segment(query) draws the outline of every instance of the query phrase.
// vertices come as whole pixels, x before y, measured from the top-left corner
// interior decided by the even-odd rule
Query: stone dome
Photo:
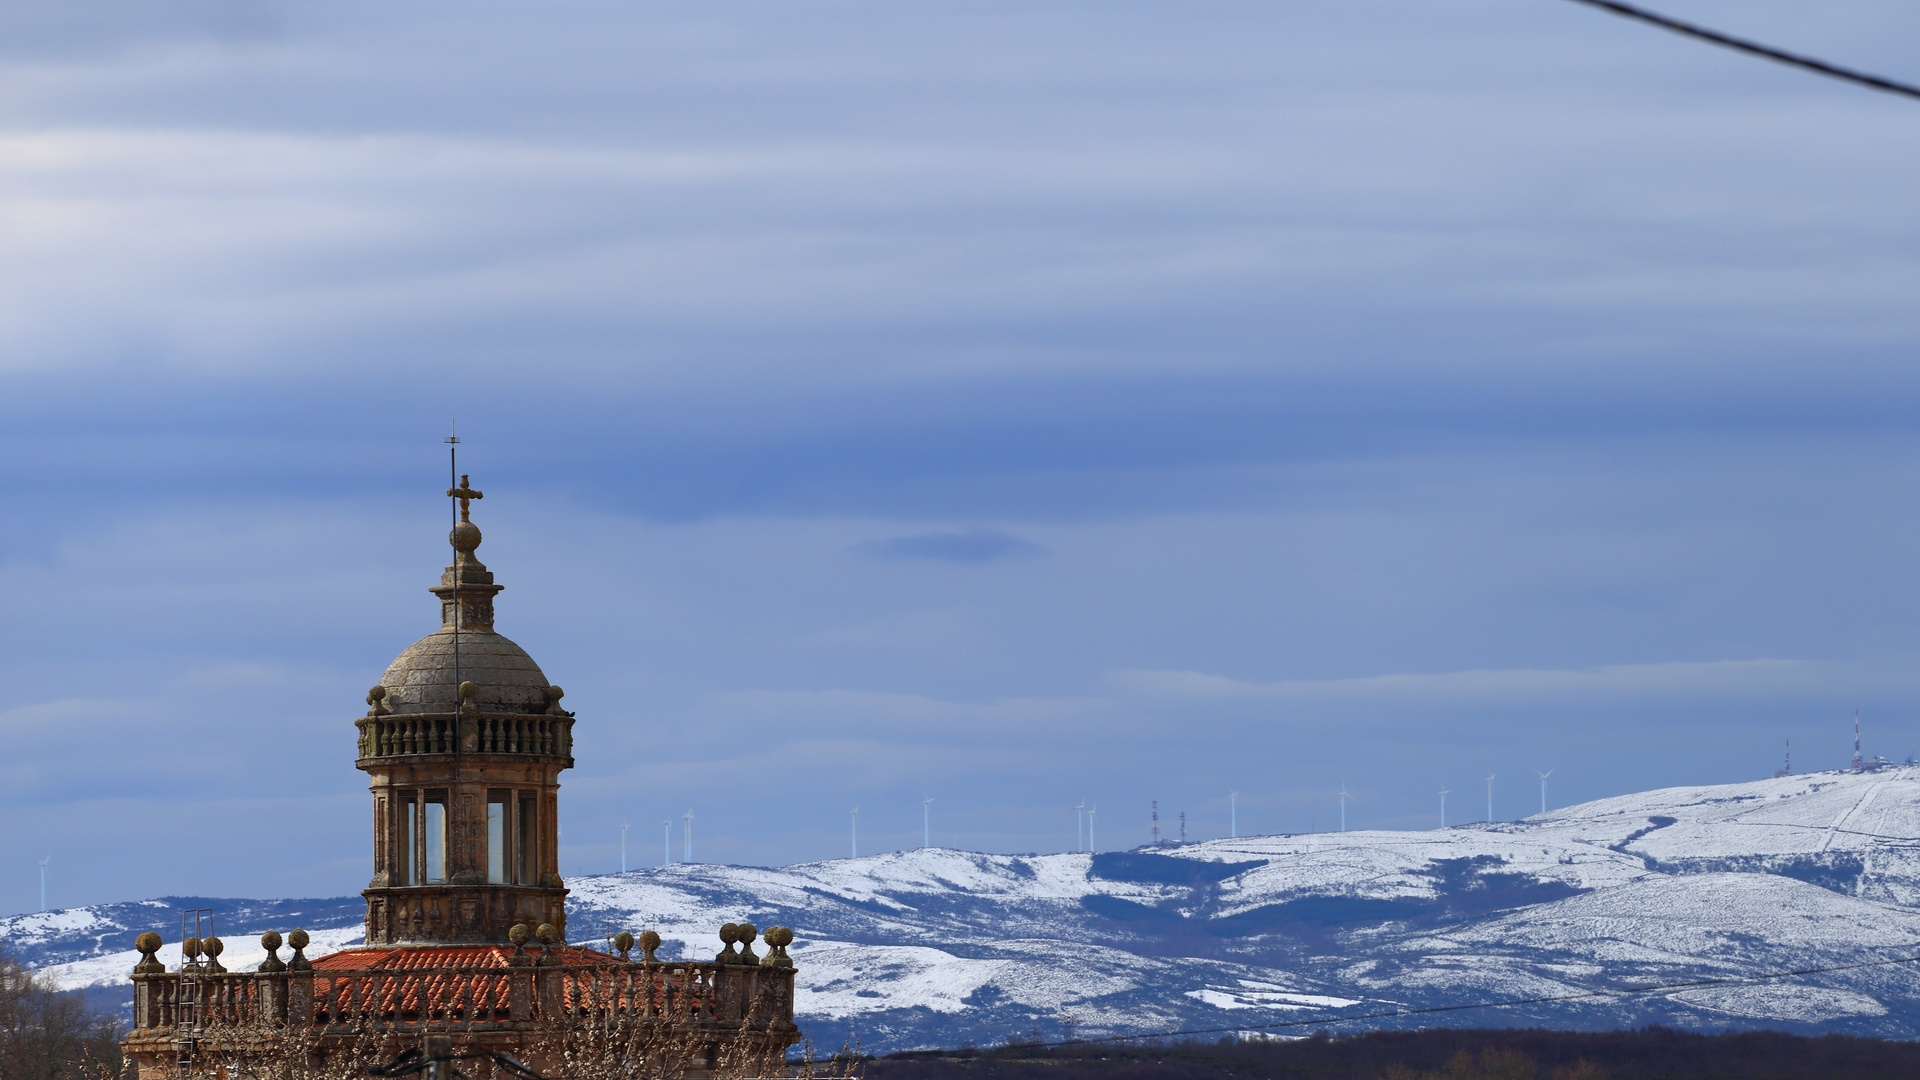
[[[382,676],[379,684],[387,689],[386,706],[395,713],[454,712],[458,681],[473,681],[479,688],[473,702],[481,713],[545,714],[549,705],[548,680],[533,659],[518,644],[488,628],[468,627],[458,632],[459,664],[457,679],[454,661],[454,630],[446,626],[404,649]]]

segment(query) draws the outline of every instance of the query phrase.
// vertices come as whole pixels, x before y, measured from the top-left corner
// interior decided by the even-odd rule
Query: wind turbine
[[[1239,793],[1237,790],[1230,790],[1230,838],[1237,838],[1237,797]]]
[[[1493,820],[1493,781],[1496,776],[1490,772],[1486,778],[1487,786],[1487,822],[1491,823]]]
[[[691,808],[682,816],[685,824],[684,839],[684,856],[683,861],[690,863],[693,861],[693,825],[695,816],[693,811]]]
[[[930,848],[930,806],[934,799],[931,795],[923,798],[923,848]]]
[[[671,866],[671,818],[663,820],[663,866]]]
[[[850,837],[851,851],[851,857],[857,859],[857,818],[859,811],[859,806],[855,805],[850,812],[850,823],[851,833]]]
[[[1346,806],[1347,800],[1351,797],[1344,786],[1344,780],[1342,779],[1341,787],[1338,794],[1340,799],[1340,821],[1341,823],[1340,830],[1343,834],[1346,830]]]
[[[43,914],[46,910],[46,889],[47,869],[50,859],[50,855],[37,862],[40,869],[40,910]]]
[[[1097,803],[1091,806],[1087,813],[1087,849],[1090,854],[1095,851],[1094,829],[1095,817],[1097,813]]]
[[[1445,788],[1443,782],[1443,785],[1439,792],[1441,829],[1446,829],[1446,796],[1451,792]]]
[[[1082,821],[1086,804],[1084,799],[1075,807],[1076,813],[1076,852],[1084,850]]]
[[[1544,772],[1534,769],[1540,778],[1541,784],[1541,815],[1543,818],[1547,811],[1547,779],[1555,770],[1550,769]]]
[[[628,869],[627,864],[627,847],[626,843],[629,826],[627,822],[623,821],[621,828],[621,873],[626,873]]]

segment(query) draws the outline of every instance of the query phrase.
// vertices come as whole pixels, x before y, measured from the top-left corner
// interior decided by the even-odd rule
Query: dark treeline
[[[1302,1080],[1791,1080],[1920,1077],[1920,1044],[1835,1035],[1810,1037],[1773,1032],[1702,1034],[1651,1027],[1633,1031],[1577,1032],[1538,1030],[1440,1029],[1273,1041],[1166,1042],[1141,1045],[1086,1044],[1058,1048],[1014,1045],[986,1050],[901,1054],[870,1061],[866,1080]]]
[[[117,1019],[91,1009],[81,994],[57,991],[43,976],[36,975],[15,962],[0,941],[0,1080],[97,1080],[118,1075],[121,1057],[117,1043],[121,1033]]]

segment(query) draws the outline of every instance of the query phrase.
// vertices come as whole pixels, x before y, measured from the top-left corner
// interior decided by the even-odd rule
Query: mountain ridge
[[[798,1016],[817,1046],[853,1041],[875,1051],[1179,1030],[1249,1030],[1304,1021],[1341,1031],[1338,1016],[1719,980],[1920,955],[1920,767],[1903,766],[1619,795],[1521,820],[1414,832],[1384,830],[1243,837],[1093,854],[1002,855],[928,848],[772,868],[693,863],[571,880],[569,937],[588,944],[623,929],[658,928],[666,956],[711,956],[723,921],[794,927]],[[1449,1023],[1595,1028],[1657,1023],[1706,1030],[1755,1027],[1920,1038],[1920,973],[1908,963],[1807,976],[1442,1014]],[[236,971],[265,956],[244,937],[300,925],[313,935],[312,956],[360,941],[362,902],[358,896],[281,901],[163,898],[0,919],[0,934],[24,961],[106,1002],[125,997],[136,932],[169,927],[175,907],[214,907]],[[1371,1028],[1434,1023],[1432,1015],[1366,1020]]]

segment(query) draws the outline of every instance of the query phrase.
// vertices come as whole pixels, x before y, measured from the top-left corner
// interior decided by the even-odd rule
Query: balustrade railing
[[[673,1025],[764,1030],[792,1019],[794,969],[705,963],[633,961],[535,966],[283,971],[242,973],[166,972],[135,975],[135,1037],[145,1029],[173,1031],[184,1026],[277,1026],[304,1021],[324,1030],[460,1031],[593,1020],[653,1020]]]
[[[452,714],[388,714],[360,718],[359,756],[363,758],[452,753],[454,746],[454,718]],[[566,756],[572,751],[567,717],[522,715],[521,716],[480,715],[469,717],[472,753]]]

